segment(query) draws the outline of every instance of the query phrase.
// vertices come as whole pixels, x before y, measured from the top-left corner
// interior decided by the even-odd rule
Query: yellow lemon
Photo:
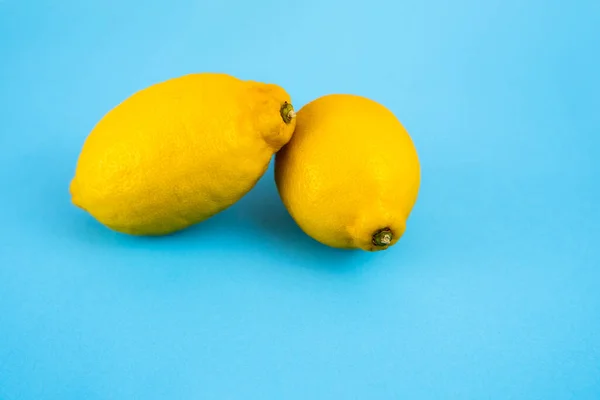
[[[321,97],[307,104],[298,111],[294,137],[276,154],[275,177],[279,193],[290,214],[304,232],[321,243],[333,247],[374,251],[386,249],[395,244],[404,234],[407,220],[417,199],[420,185],[420,165],[416,149],[411,138],[401,123],[390,110],[375,101],[361,96],[346,94],[334,94]]]
[[[136,235],[160,235],[169,234],[205,220],[235,203],[253,187],[266,170],[273,154],[289,141],[295,126],[295,114],[287,92],[277,85],[239,79],[228,74],[214,73],[198,73],[186,75],[155,84],[134,94],[107,113],[95,126],[84,143],[70,187],[73,203],[86,211],[103,224],[116,231]]]

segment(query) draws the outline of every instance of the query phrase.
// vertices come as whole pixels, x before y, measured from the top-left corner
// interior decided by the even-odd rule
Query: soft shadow
[[[344,271],[359,268],[365,263],[367,253],[359,250],[347,250],[331,248],[320,243],[305,234],[288,213],[280,198],[270,170],[259,182],[253,191],[242,200],[240,207],[250,222],[252,230],[263,236],[263,238],[280,252],[288,258],[302,260],[302,264],[312,268],[327,269],[333,271]]]
[[[200,223],[168,235],[156,236],[134,236],[113,231],[101,224],[88,214],[81,211],[70,227],[75,231],[84,231],[87,241],[93,240],[97,244],[131,248],[139,248],[147,251],[196,253],[201,254],[224,248],[226,244],[221,238],[226,236],[228,228],[231,224],[231,217],[228,210]],[[233,240],[240,240],[234,236]]]
[[[169,252],[199,255],[214,253],[219,254],[253,252],[260,246],[264,248],[264,252],[286,265],[332,272],[346,272],[358,269],[371,262],[373,255],[366,252],[334,249],[321,244],[304,233],[292,219],[279,198],[271,169],[266,173],[253,190],[230,208],[201,223],[170,235],[158,237],[136,237],[115,232],[99,223],[86,212],[75,207],[71,202],[68,186],[74,170],[77,153],[71,149],[60,156],[59,152],[37,156],[37,163],[20,170],[21,174],[15,182],[25,183],[19,190],[15,217],[30,232],[38,232],[37,237],[43,237],[64,243],[68,247],[76,248],[80,246],[98,248],[160,252]]]

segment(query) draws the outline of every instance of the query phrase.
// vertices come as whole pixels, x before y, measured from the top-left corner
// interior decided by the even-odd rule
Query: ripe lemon
[[[420,165],[416,149],[408,133],[392,112],[382,105],[368,98],[347,94],[334,94],[321,97],[307,104],[298,111],[295,131],[293,137],[276,156],[275,177],[279,193],[289,213],[306,234],[326,245],[337,248],[359,249],[374,251],[386,249],[395,244],[404,234],[407,220],[417,199],[420,183]]]
[[[217,73],[199,73],[186,75],[155,84],[132,95],[105,115],[93,129],[84,143],[70,187],[73,203],[86,211],[107,227],[120,232],[135,235],[160,235],[169,234],[205,220],[235,203],[248,192],[265,172],[273,154],[289,141],[295,126],[295,114],[288,95],[284,89],[276,85],[252,81],[244,81],[230,75]]]

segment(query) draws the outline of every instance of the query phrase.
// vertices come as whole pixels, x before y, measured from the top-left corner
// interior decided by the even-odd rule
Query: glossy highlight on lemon
[[[295,113],[288,93],[278,85],[252,81],[245,81],[224,73],[195,73],[167,80],[148,87],[132,95],[107,113],[92,130],[83,146],[70,187],[73,203],[113,230],[134,235],[166,235],[198,223],[229,207],[251,190],[266,170],[273,154],[290,140],[296,124]]]
[[[413,142],[405,128],[392,112],[380,103],[362,96],[347,94],[333,94],[320,97],[307,104],[298,111],[296,128],[292,139],[276,154],[275,175],[277,187],[282,200],[292,217],[305,233],[321,243],[336,248],[376,251],[387,249],[395,244],[405,233],[407,221],[418,197],[421,176],[418,155]]]

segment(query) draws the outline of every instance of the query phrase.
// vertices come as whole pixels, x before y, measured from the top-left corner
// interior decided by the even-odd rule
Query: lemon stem
[[[296,115],[296,114],[292,105],[292,104],[286,102],[285,101],[280,110],[280,114],[283,120],[286,124],[289,124]]]
[[[384,228],[375,232],[372,237],[372,243],[376,246],[381,246],[379,247],[387,246],[390,244],[393,238],[393,234],[392,231],[388,228]]]

